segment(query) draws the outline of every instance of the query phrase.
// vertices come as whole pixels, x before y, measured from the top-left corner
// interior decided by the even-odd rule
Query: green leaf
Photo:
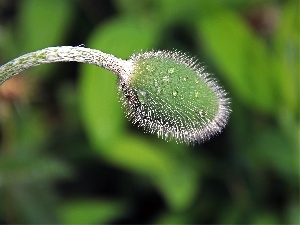
[[[259,214],[254,217],[252,222],[250,223],[253,224],[261,225],[264,224],[280,224],[279,219],[277,213],[265,212],[260,212]]]
[[[188,215],[184,214],[173,213],[175,214],[169,213],[164,213],[166,214],[161,215],[156,219],[155,224],[193,224],[193,222],[191,216],[192,215],[186,214]]]
[[[171,152],[166,152],[164,146],[150,142],[150,141],[139,138],[133,135],[123,137],[120,141],[115,143],[112,147],[109,157],[109,161],[115,165],[124,169],[150,177],[155,185],[161,193],[172,210],[179,211],[184,209],[192,203],[199,188],[198,180],[199,172],[199,168],[191,158],[186,156],[179,157],[179,149],[171,149],[174,151],[178,151],[172,154]],[[185,148],[180,150],[185,151]]]
[[[122,203],[116,202],[109,200],[90,200],[86,199],[84,200],[75,200],[64,203],[61,207],[59,211],[60,219],[63,224],[105,224],[111,222],[115,219],[119,218],[120,216],[124,215],[125,211],[124,205]]]
[[[278,97],[278,108],[282,110],[283,109],[290,112],[295,116],[299,114],[299,50],[300,46],[299,41],[299,12],[298,8],[299,4],[295,1],[291,1],[284,5],[283,10],[278,26],[278,30],[274,34],[274,39],[272,44],[274,45],[274,51],[272,59],[273,59],[274,76],[276,88],[276,93]]]
[[[291,137],[287,137],[283,135],[281,130],[275,129],[264,129],[262,133],[253,134],[252,139],[256,141],[251,144],[247,145],[244,152],[247,154],[247,158],[250,159],[253,164],[253,168],[259,168],[264,170],[266,168],[273,168],[279,174],[283,177],[289,178],[290,182],[294,182],[299,176],[299,169],[298,171],[299,163],[299,142],[295,144],[296,141]],[[291,126],[290,129],[294,129]],[[295,139],[298,140],[299,138]]]
[[[12,185],[7,187],[7,191],[4,199],[6,199],[6,208],[8,204],[12,207],[10,210],[14,213],[16,213],[15,218],[19,223],[26,224],[57,224],[58,220],[55,210],[56,205],[55,196],[53,191],[50,187],[50,183],[43,181],[45,182],[36,183]]]
[[[121,167],[141,174],[150,176],[156,179],[159,177],[164,177],[169,174],[173,170],[175,166],[174,162],[172,158],[161,146],[154,143],[150,143],[142,138],[135,135],[125,135],[120,138],[121,139],[112,146],[111,154],[107,155],[109,158],[110,162]]]
[[[21,154],[18,150],[15,154],[6,155],[4,154],[0,155],[0,179],[1,185],[19,184],[28,183],[43,182],[60,178],[64,178],[71,175],[71,171],[69,167],[63,163],[51,158],[40,156],[35,155],[27,152],[23,150]]]
[[[18,32],[15,36],[15,45],[17,46],[15,54],[17,55],[22,54],[40,49],[47,47],[52,46],[62,45],[63,39],[66,35],[70,26],[72,17],[74,11],[70,0],[53,0],[49,1],[31,0],[27,0],[25,1],[20,1],[20,12],[17,19],[19,26]],[[45,65],[47,66],[38,67],[33,69],[34,73],[41,74],[57,65],[58,64]],[[34,78],[39,79],[40,75]]]
[[[201,170],[199,173],[199,167],[194,166],[192,160],[188,160],[181,163],[178,160],[176,163],[176,167],[167,174],[167,176],[162,176],[157,180],[157,184],[159,189],[164,197],[171,210],[176,211],[182,211],[186,209],[192,205],[198,192],[201,185],[199,185],[199,178],[201,175]]]
[[[271,112],[276,106],[274,92],[274,80],[271,68],[271,64],[265,44],[256,36],[252,32],[240,16],[229,11],[215,13],[210,16],[200,19],[198,23],[197,32],[202,41],[208,53],[219,70],[220,73],[230,86],[233,93],[238,98],[245,104],[261,111]]]
[[[27,0],[21,2],[20,7],[20,12],[18,15],[18,20],[20,24],[20,27],[18,35],[18,41],[22,47],[22,50],[26,52],[42,48],[59,44],[64,36],[65,36],[71,21],[73,11],[72,8],[72,2],[68,0],[61,1],[61,0],[42,1],[38,0]]]

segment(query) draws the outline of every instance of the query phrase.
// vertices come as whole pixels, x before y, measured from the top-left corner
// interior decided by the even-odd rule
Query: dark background
[[[196,57],[229,93],[232,103],[232,112],[228,125],[220,135],[201,145],[188,146],[158,139],[155,135],[145,134],[126,120],[117,97],[116,77],[111,73],[95,66],[72,63],[59,63],[33,68],[8,81],[0,87],[0,223],[75,223],[94,224],[113,223],[190,224],[217,223],[222,224],[299,224],[299,1],[243,0],[121,0],[107,1],[85,0],[0,0],[0,65],[22,54],[51,46],[84,44],[125,59],[136,51],[156,49],[180,50]]]

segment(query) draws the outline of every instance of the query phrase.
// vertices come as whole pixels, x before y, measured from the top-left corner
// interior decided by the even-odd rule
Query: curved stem
[[[0,67],[0,85],[8,79],[17,74],[32,67],[34,67],[43,64],[57,62],[72,62],[70,61],[92,64],[109,70],[114,73],[118,75],[121,80],[127,80],[128,74],[132,69],[132,65],[131,61],[123,60],[112,55],[104,53],[98,50],[83,47],[63,46],[57,47],[51,47],[40,50],[23,55],[5,64]]]

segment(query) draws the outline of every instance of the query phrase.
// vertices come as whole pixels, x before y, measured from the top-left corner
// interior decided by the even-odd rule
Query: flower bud
[[[229,106],[229,100],[225,98],[226,94],[221,87],[217,85],[216,81],[210,78],[208,73],[204,73],[204,68],[199,66],[195,60],[180,52],[160,51],[150,51],[150,52],[134,54],[129,60],[134,67],[126,80],[121,80],[119,87],[121,101],[129,119],[147,132],[154,133],[167,140],[175,139],[178,142],[193,143],[197,142],[200,143],[221,132],[227,122],[230,111]]]

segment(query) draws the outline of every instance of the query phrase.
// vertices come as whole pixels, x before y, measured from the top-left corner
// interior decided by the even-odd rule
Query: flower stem
[[[92,64],[109,70],[114,73],[118,75],[120,80],[126,80],[127,76],[129,72],[132,68],[131,61],[123,60],[112,55],[104,53],[98,50],[83,47],[63,46],[57,47],[51,47],[40,50],[23,55],[5,64],[0,67],[0,85],[13,76],[23,71],[36,66],[43,64],[57,62],[72,62],[70,61]]]

